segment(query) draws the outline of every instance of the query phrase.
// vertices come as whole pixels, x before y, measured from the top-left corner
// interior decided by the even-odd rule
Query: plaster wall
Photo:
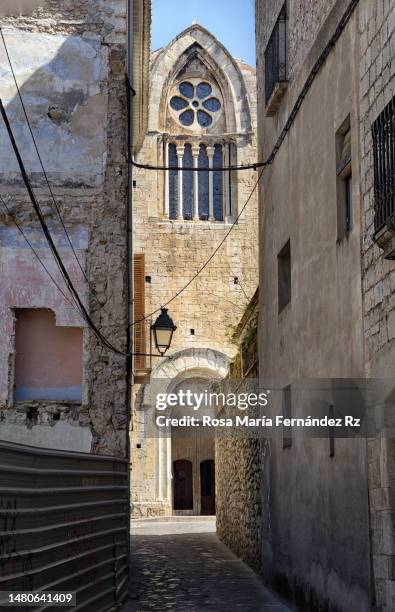
[[[55,198],[81,264],[89,280],[88,287],[65,236],[38,162],[2,46],[0,46],[1,95],[43,213],[60,250],[65,265],[94,322],[111,342],[122,350],[126,348],[126,284],[125,229],[127,182],[126,144],[127,129],[125,80],[126,56],[126,0],[53,1],[47,0],[30,15],[2,18],[1,24],[34,133]],[[0,351],[0,437],[46,446],[52,440],[59,441],[58,431],[65,430],[63,442],[69,449],[120,455],[126,454],[127,411],[126,403],[125,358],[106,350],[85,326],[78,315],[48,277],[4,210],[0,205],[0,258],[3,280],[1,289],[2,331],[3,342]],[[14,307],[33,308],[48,308],[55,313],[57,326],[84,328],[82,401],[13,401],[13,368],[15,348],[13,312]],[[63,284],[38,225],[20,176],[2,125],[0,131],[0,162],[1,194],[61,288]],[[79,435],[66,434],[78,428],[86,432]]]
[[[273,164],[265,173],[260,192],[260,303],[259,344],[260,379],[271,378],[283,387],[294,379],[364,377],[364,367],[360,245],[361,239],[359,128],[359,37],[358,18],[355,12],[315,79]],[[370,574],[366,442],[362,440],[335,440],[335,456],[330,457],[328,440],[299,438],[294,439],[290,448],[283,448],[282,439],[268,441],[269,448],[262,455],[262,546],[261,569],[267,582],[304,610],[370,610]],[[265,116],[264,71],[264,53],[271,30],[283,3],[258,1],[256,14],[258,69],[259,156],[267,158],[312,67],[335,30],[349,2],[290,2],[288,28],[289,84],[277,114],[273,118]],[[352,231],[341,240],[337,239],[336,145],[335,134],[350,116],[353,184]],[[289,238],[291,247],[291,302],[279,313],[277,256]],[[293,401],[292,416],[308,416],[312,407]]]

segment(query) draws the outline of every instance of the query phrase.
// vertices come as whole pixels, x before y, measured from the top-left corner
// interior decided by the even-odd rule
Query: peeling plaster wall
[[[13,367],[15,348],[14,328],[15,330],[14,308],[48,308],[55,313],[57,326],[81,327],[83,321],[50,280],[43,268],[15,227],[0,227],[0,268],[3,281],[0,286],[0,337],[4,339],[0,346],[0,402],[4,404],[13,402]],[[67,289],[40,230],[26,229],[26,234],[30,242],[59,286],[67,295]],[[52,232],[73,282],[81,295],[84,296],[86,287],[81,281],[78,266],[64,245],[64,235],[58,230]],[[87,247],[87,237],[80,236],[80,241],[74,240],[76,251],[81,261],[84,262],[85,252],[76,245]]]
[[[54,35],[4,29],[3,34],[18,77],[18,83],[24,97],[28,103],[29,117],[34,132],[38,134],[42,147],[42,158],[49,177],[60,185],[79,186],[102,186],[104,178],[106,147],[106,132],[108,93],[101,90],[108,70],[108,50],[95,40],[85,40],[75,36]],[[17,141],[24,153],[24,162],[32,174],[42,174],[37,154],[32,146],[28,127],[23,119],[22,110],[4,50],[0,44],[0,72],[2,79],[2,98]],[[0,155],[0,172],[13,178],[19,176],[19,168],[3,126],[1,126]]]
[[[5,102],[14,132],[43,213],[59,248],[64,262],[95,323],[109,340],[123,351],[126,346],[126,294],[125,221],[127,186],[126,140],[127,129],[124,74],[126,65],[126,0],[44,0],[31,16],[5,17],[0,20],[41,155],[59,208],[68,229],[78,257],[90,281],[89,291],[65,237],[39,165],[10,73],[3,48],[0,43],[0,95]],[[57,325],[83,327],[80,317],[53,284],[0,205],[0,261],[2,281],[0,289],[0,330],[3,341],[0,345],[0,438],[34,444],[110,454],[125,455],[127,425],[125,359],[104,349],[88,329],[84,329],[84,373],[82,402],[64,401],[13,401],[14,354],[15,348],[13,307],[50,308],[55,313]],[[43,237],[20,177],[3,126],[0,126],[0,192],[61,288],[63,283]]]

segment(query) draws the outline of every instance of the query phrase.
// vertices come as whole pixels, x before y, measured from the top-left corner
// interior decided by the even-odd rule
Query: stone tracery
[[[175,92],[170,98],[169,104],[175,116],[182,126],[196,129],[209,127],[215,123],[219,117],[222,106],[219,89],[215,85],[197,78],[185,80],[175,86]]]

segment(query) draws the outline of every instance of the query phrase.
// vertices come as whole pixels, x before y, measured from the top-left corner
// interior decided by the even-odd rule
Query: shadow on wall
[[[30,14],[39,6],[43,4],[43,0],[2,0],[0,10],[0,17],[16,16],[21,14],[26,15]]]
[[[106,147],[107,96],[104,91],[104,80],[108,62],[107,49],[103,48],[100,41],[74,36],[53,35],[9,29],[3,29],[3,33],[16,76],[45,167],[52,182],[67,187],[97,187],[103,183]],[[5,107],[26,167],[35,185],[43,181],[42,173],[23,112],[2,41],[0,41],[0,95]],[[21,176],[4,127],[0,124],[0,174],[5,182],[15,182]]]

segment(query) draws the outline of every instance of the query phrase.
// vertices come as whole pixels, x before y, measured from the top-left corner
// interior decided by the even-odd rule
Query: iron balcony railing
[[[285,4],[275,25],[267,46],[265,52],[265,99],[267,104],[275,88],[277,83],[287,82],[287,20],[286,7]]]
[[[385,108],[373,124],[372,128],[373,144],[374,169],[375,225],[375,232],[379,231],[395,213],[395,98],[393,98]]]
[[[0,442],[0,591],[23,591],[76,592],[77,605],[72,610],[84,612],[102,612],[116,608],[125,600],[128,590],[128,560],[129,518],[127,461],[119,458],[43,449]],[[16,612],[26,608],[12,607]],[[25,609],[41,610],[39,606]]]

